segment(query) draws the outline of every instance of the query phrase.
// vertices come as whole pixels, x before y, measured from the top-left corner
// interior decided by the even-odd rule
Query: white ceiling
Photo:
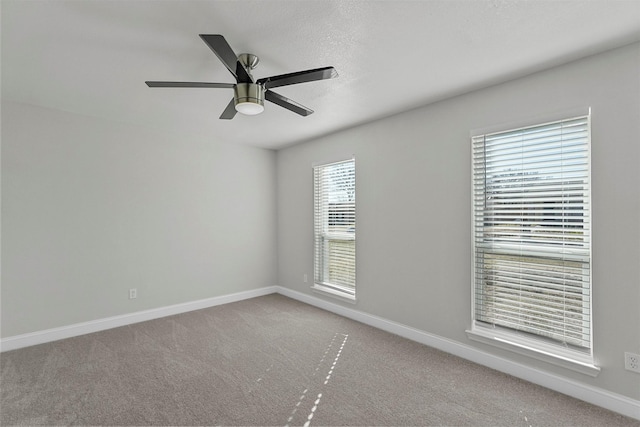
[[[371,1],[324,0],[320,1],[282,0],[239,1],[47,0],[2,0],[2,98],[11,100],[154,128],[160,131],[275,149],[420,106],[434,101],[543,69],[640,39],[640,1],[584,0],[554,1],[489,0]],[[260,56],[260,63],[253,73],[256,78],[333,65],[340,75],[337,79],[277,88],[277,92],[316,111],[306,118],[267,102],[262,116],[237,116],[231,121],[217,119],[232,97],[232,89],[181,89],[147,88],[144,80],[234,82],[233,77],[197,35],[202,34],[223,34],[236,53],[250,52]]]

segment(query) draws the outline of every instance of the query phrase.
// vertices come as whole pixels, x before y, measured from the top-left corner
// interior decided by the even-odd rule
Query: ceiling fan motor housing
[[[265,90],[264,86],[256,83],[239,83],[235,85],[234,92],[235,109],[242,114],[253,115],[261,113],[264,109],[264,100]]]

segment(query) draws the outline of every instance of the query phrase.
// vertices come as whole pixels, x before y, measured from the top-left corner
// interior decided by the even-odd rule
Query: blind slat
[[[582,349],[591,349],[591,318],[590,247],[591,243],[590,192],[589,117],[585,116],[538,126],[472,137],[475,269],[474,292],[475,320],[482,323],[541,336]]]

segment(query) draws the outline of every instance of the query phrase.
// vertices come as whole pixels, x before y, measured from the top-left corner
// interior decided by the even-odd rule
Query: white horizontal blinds
[[[314,167],[314,212],[315,246],[315,284],[326,286],[355,296],[355,160],[349,160],[341,162]]]
[[[591,238],[589,164],[589,117],[587,116],[511,131],[473,137],[475,274],[475,321],[524,332],[551,339],[581,349],[591,349],[591,323],[590,244]]]

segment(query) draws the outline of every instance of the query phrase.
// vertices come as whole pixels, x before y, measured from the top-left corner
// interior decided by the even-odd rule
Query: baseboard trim
[[[640,401],[595,387],[580,383],[563,377],[490,354],[473,347],[376,316],[372,315],[319,298],[315,296],[303,293],[276,285],[277,292],[285,296],[357,321],[443,351],[496,370],[587,402],[635,419],[640,420]]]
[[[77,336],[182,313],[276,293],[340,315],[371,326],[446,352],[479,364],[514,376],[638,420],[640,420],[640,401],[571,380],[490,354],[464,344],[373,315],[369,314],[322,299],[318,297],[279,286],[270,286],[221,296],[106,318],[0,339],[0,351],[3,352]]]
[[[0,340],[0,352],[3,352],[73,337],[150,320],[201,309],[271,294],[277,292],[278,287],[270,286],[231,294],[183,303],[152,309],[85,322],[5,338]]]

